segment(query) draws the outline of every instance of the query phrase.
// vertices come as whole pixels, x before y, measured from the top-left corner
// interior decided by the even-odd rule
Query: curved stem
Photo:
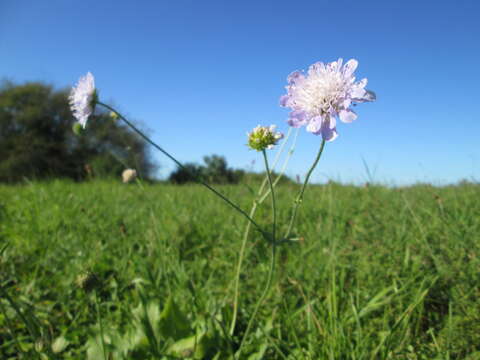
[[[243,237],[239,254],[235,278],[234,292],[233,313],[230,328],[230,335],[233,336],[236,325],[238,311],[240,276],[242,266],[251,224],[248,222],[244,231]],[[253,218],[258,207],[266,198],[271,193],[270,189],[263,193],[264,188],[268,181],[268,175],[262,182],[257,193],[257,198],[254,202],[250,211],[249,216]],[[275,187],[283,175],[288,164],[289,160],[293,153],[295,147],[298,134],[298,128],[296,131],[293,142],[288,152],[282,168],[272,186]],[[272,167],[272,171],[276,165],[292,131],[292,128],[289,128],[288,132],[284,139],[275,157]]]
[[[293,211],[290,220],[288,228],[284,237],[286,240],[290,236],[293,225],[295,221],[298,208],[303,199],[303,196],[310,177],[313,171],[317,165],[321,157],[326,142],[323,138],[320,147],[316,157],[306,176],[302,187],[298,195],[295,200],[294,205]]]
[[[263,292],[255,307],[254,311],[249,321],[245,332],[239,347],[237,354],[237,358],[240,358],[242,348],[247,338],[249,333],[257,314],[259,309],[262,305],[269,292],[272,282],[274,272],[275,268],[276,252],[276,206],[275,196],[273,184],[269,168],[267,156],[265,150],[262,150],[266,170],[271,193],[272,203],[272,215],[273,219],[272,230],[272,252],[270,268],[267,279],[267,283]]]
[[[121,119],[140,136],[151,145],[162,153],[175,163],[176,165],[185,170],[187,170],[183,164],[171,155],[165,150],[154,142],[141,131],[136,127],[121,114],[113,108],[108,105],[101,102],[97,102],[97,104],[102,106],[118,115],[119,118]],[[195,176],[195,181],[200,184],[204,186],[246,218],[250,222],[257,228],[267,240],[271,240],[269,234],[264,231],[248,214],[237,205],[230,200],[208,184],[199,178]]]

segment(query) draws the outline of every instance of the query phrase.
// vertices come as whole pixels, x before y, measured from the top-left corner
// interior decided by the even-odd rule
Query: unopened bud
[[[270,127],[266,127],[258,125],[258,126],[254,128],[252,132],[247,133],[248,139],[248,146],[252,149],[259,151],[262,151],[266,149],[272,149],[274,145],[276,145],[279,140],[283,138],[283,134],[279,132],[275,132],[276,126],[272,124]]]
[[[115,121],[119,119],[119,117],[117,113],[113,111],[112,110],[109,114],[110,118]]]
[[[83,134],[84,130],[84,129],[80,123],[79,122],[75,122],[72,127],[72,131],[73,131],[75,135],[79,136]]]

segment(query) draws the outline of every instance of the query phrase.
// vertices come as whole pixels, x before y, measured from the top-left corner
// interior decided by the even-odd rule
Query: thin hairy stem
[[[296,217],[299,206],[302,202],[305,190],[311,175],[312,174],[320,159],[326,142],[323,138],[320,147],[316,157],[306,176],[302,187],[298,195],[295,200],[293,209],[292,213],[287,230],[284,237],[286,240],[290,236]]]
[[[147,142],[166,156],[171,160],[179,167],[183,169],[189,171],[183,164],[161,147],[155,143],[141,131],[129,121],[121,114],[113,108],[108,105],[101,102],[97,102],[98,105],[100,105],[113,112],[121,119],[141,137]],[[204,186],[246,218],[250,222],[260,231],[265,238],[270,241],[270,237],[268,233],[263,230],[247,213],[237,205],[230,200],[211,186],[205,182],[197,176],[194,176],[194,180],[198,183]]]
[[[248,336],[254,321],[259,310],[266,298],[270,290],[275,269],[276,255],[276,205],[274,189],[270,171],[268,163],[268,159],[265,150],[262,151],[263,156],[269,184],[272,201],[272,249],[271,262],[266,285],[264,290],[261,296],[256,305],[248,324],[240,345],[239,349],[237,353],[237,358],[240,358],[242,348]]]
[[[289,162],[290,158],[294,151],[298,134],[298,129],[297,129],[292,145],[289,151],[281,170],[275,180],[273,184],[274,188],[276,186],[281,179],[284,173]],[[262,203],[270,193],[270,189],[266,189],[268,190],[260,197],[259,203]],[[264,185],[268,182],[268,178],[265,178],[263,186],[259,192],[260,194],[263,190]],[[274,164],[275,166],[275,161]]]
[[[247,243],[248,238],[251,226],[251,222],[247,222],[243,236],[239,254],[235,278],[234,295],[233,312],[230,330],[230,335],[232,336],[235,329],[238,311],[240,276]],[[268,176],[266,176],[262,182],[257,194],[257,199],[254,200],[249,216],[253,218],[258,207],[266,198],[270,193],[270,188],[262,195],[265,187],[268,182]],[[296,130],[293,142],[287,154],[282,168],[272,186],[275,187],[283,175],[294,150],[299,132],[297,128]],[[277,152],[272,167],[272,172],[280,158],[280,156],[292,132],[292,128],[289,128],[288,132]]]
[[[251,317],[248,323],[246,330],[242,339],[238,350],[236,354],[236,358],[240,360],[241,351],[250,331],[259,309],[268,295],[272,282],[274,272],[275,268],[276,256],[276,244],[274,241],[272,244],[272,249],[271,262],[269,271],[266,285],[264,290],[260,298],[255,307]]]
[[[277,214],[276,207],[276,203],[274,189],[270,171],[268,161],[267,155],[265,150],[262,151],[262,152],[264,160],[266,172],[267,172],[268,181],[270,189],[272,202],[272,217],[273,221],[272,226],[272,239],[275,244],[276,236],[276,218]]]

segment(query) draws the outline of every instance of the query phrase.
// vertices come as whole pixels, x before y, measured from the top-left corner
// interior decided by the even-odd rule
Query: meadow
[[[251,231],[241,275],[238,320],[232,335],[229,331],[232,315],[236,266],[246,221],[199,185],[123,184],[113,180],[78,183],[58,180],[0,187],[0,359],[233,359],[256,303],[264,287],[270,256],[269,246],[258,232]],[[281,244],[272,288],[256,319],[241,358],[247,359],[480,359],[480,185],[469,183],[443,187],[424,185],[396,188],[376,185],[350,186],[331,183],[311,186],[307,189],[294,231],[298,241]],[[255,184],[218,186],[219,190],[248,211],[253,204]],[[299,188],[294,183],[277,186],[280,225],[287,223],[291,203]],[[259,208],[255,218],[264,225],[271,221],[270,204],[267,200]],[[77,285],[82,276],[89,276],[96,289],[88,293]]]

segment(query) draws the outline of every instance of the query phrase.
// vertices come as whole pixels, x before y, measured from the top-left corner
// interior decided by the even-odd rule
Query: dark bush
[[[243,176],[244,172],[241,170],[236,170],[228,168],[226,160],[223,156],[214,155],[210,156],[206,156],[203,158],[205,165],[199,165],[192,163],[188,163],[184,165],[184,168],[179,167],[170,175],[169,180],[170,181],[177,184],[181,184],[193,182],[197,179],[201,179],[203,181],[211,183],[224,184],[234,184],[239,182]]]

